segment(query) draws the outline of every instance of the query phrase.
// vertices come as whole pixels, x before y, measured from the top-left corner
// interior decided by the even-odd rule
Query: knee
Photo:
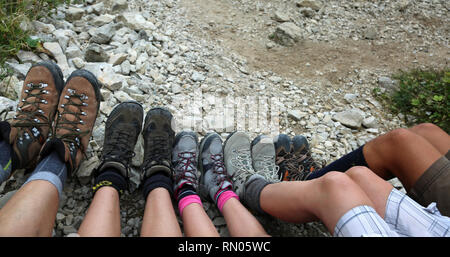
[[[386,134],[387,144],[388,142],[390,146],[398,147],[399,146],[405,145],[404,144],[412,141],[417,135],[409,130],[408,129],[400,128],[401,129],[396,129],[391,131]]]
[[[355,166],[346,171],[345,174],[347,174],[352,180],[357,181],[363,178],[369,177],[373,172],[368,168],[363,166]]]
[[[421,123],[411,128],[410,130],[418,134],[432,133],[436,131],[442,131],[442,129],[436,125],[431,123]]]
[[[344,189],[348,189],[352,188],[355,184],[350,177],[346,174],[342,172],[329,172],[320,178],[321,182],[320,184],[322,193],[323,192],[334,194],[340,192]]]

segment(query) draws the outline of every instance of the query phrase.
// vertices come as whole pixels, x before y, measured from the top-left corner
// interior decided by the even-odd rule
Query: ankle
[[[157,172],[153,174],[149,177],[144,180],[143,185],[143,193],[144,199],[148,199],[147,198],[151,191],[157,188],[163,188],[167,189],[170,195],[173,195],[173,184],[172,180],[168,175],[167,177],[167,173],[162,171],[163,172]]]
[[[218,208],[221,213],[223,213],[223,208],[225,204],[228,200],[232,198],[237,198],[235,199],[239,200],[239,198],[236,194],[236,193],[231,190],[231,189],[227,189],[220,192],[221,193],[217,196],[217,200],[216,203]]]
[[[126,189],[128,188],[128,184],[126,178],[121,175],[120,171],[113,168],[108,168],[107,170],[103,172],[95,178],[93,189],[94,194],[101,188],[107,186],[109,186],[115,189],[119,192],[119,196],[123,194]]]

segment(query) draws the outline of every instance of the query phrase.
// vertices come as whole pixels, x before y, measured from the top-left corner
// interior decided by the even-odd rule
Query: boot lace
[[[177,183],[183,179],[189,182],[193,185],[195,186],[198,184],[197,179],[197,162],[196,153],[192,152],[182,152],[178,153],[178,155],[179,160],[180,159],[175,167],[175,180]]]
[[[17,108],[17,115],[13,116],[14,123],[13,121],[12,127],[32,127],[31,131],[33,136],[36,138],[40,136],[40,132],[37,127],[46,126],[51,126],[51,122],[45,115],[44,111],[40,107],[40,105],[44,105],[49,103],[43,98],[43,95],[49,94],[49,91],[45,89],[49,84],[41,83],[36,84],[34,83],[28,83],[24,91],[25,95],[23,99],[21,100],[22,106]],[[25,137],[29,137],[29,135],[26,131],[24,134]],[[31,98],[36,98],[33,100],[29,99]],[[36,92],[34,91],[39,90]]]
[[[154,162],[159,163],[163,160],[168,160],[170,164],[170,158],[171,150],[169,149],[169,145],[167,142],[167,138],[162,136],[154,136],[148,141],[147,146],[145,150],[145,155],[143,165],[142,165],[144,170],[146,170],[152,166]]]
[[[305,180],[313,171],[321,168],[321,165],[316,162],[311,156],[310,150],[305,153],[297,154],[291,153],[287,154],[282,157],[278,158],[276,163],[279,165],[280,169],[289,171],[287,176],[287,180],[293,180],[298,181]]]
[[[77,94],[75,89],[68,89],[68,94],[63,97],[69,101],[64,104],[60,104],[64,111],[58,113],[58,117],[56,125],[56,129],[64,129],[70,132],[61,135],[57,135],[58,138],[69,145],[69,149],[74,153],[75,148],[80,149],[84,154],[85,152],[84,146],[81,143],[80,137],[89,134],[90,130],[86,130],[82,131],[78,126],[80,124],[84,124],[83,117],[88,115],[82,109],[83,107],[87,107],[88,103],[83,102],[89,98],[84,94]],[[70,106],[76,107],[77,111],[70,111]],[[74,122],[66,118],[71,116],[75,117]],[[75,98],[79,101],[74,101]]]

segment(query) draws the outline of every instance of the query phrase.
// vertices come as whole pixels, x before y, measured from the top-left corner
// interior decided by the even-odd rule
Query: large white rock
[[[340,122],[341,124],[350,128],[357,129],[361,127],[364,116],[362,111],[358,109],[350,109],[352,110],[348,110],[337,113],[333,116],[333,120]]]
[[[146,20],[141,14],[137,13],[129,12],[125,12],[127,13],[120,14],[117,18],[117,20],[122,22],[128,27],[132,29],[137,31],[142,30],[155,30],[156,26],[151,22]]]

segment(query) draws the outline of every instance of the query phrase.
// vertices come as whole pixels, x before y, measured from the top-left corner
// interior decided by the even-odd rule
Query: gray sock
[[[24,185],[32,181],[37,180],[44,180],[48,181],[53,184],[57,188],[60,199],[64,184],[67,177],[67,168],[65,163],[61,161],[61,160],[56,152],[52,152],[39,163],[31,175],[24,184]]]
[[[0,141],[0,184],[7,180],[10,176],[12,167],[11,154],[12,149],[10,145],[6,142],[4,141]]]
[[[240,197],[242,202],[246,204],[249,209],[259,214],[267,214],[261,209],[260,202],[260,196],[261,192],[265,186],[266,186],[272,183],[268,182],[264,177],[257,174],[253,174],[248,180],[245,184],[245,189],[242,196],[238,196]]]

